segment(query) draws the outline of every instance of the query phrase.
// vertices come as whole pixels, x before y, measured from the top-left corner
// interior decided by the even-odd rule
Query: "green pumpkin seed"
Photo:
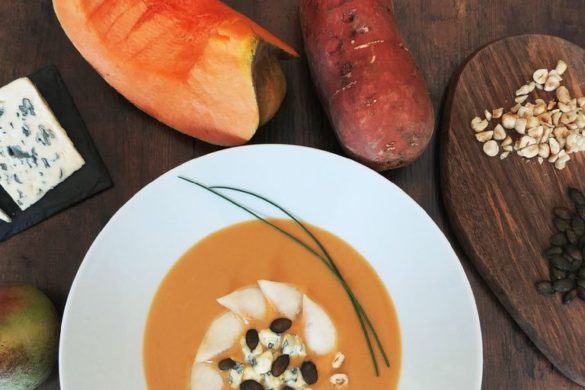
[[[585,267],[583,267],[579,270],[578,275],[579,279],[585,279]]]
[[[585,205],[581,205],[577,206],[577,212],[580,217],[585,220]]]
[[[568,304],[572,302],[577,296],[577,290],[575,289],[572,290],[564,294],[562,301],[563,304]]]
[[[581,205],[585,205],[585,196],[577,189],[569,186],[568,190],[568,194],[570,198],[577,206]]]
[[[565,232],[565,234],[568,241],[568,242],[574,245],[578,244],[579,236],[571,229],[570,229]]]
[[[580,287],[585,289],[585,279],[578,279],[577,284]]]
[[[567,272],[560,270],[557,269],[553,267],[551,267],[550,270],[550,277],[552,281],[563,279],[567,277]]]
[[[556,255],[551,258],[550,263],[552,266],[560,270],[565,271],[570,271],[572,267],[570,261],[568,261],[565,257],[558,255]]]
[[[571,228],[569,221],[561,218],[556,217],[556,218],[553,219],[553,222],[556,228],[559,232],[565,232]]]
[[[583,253],[577,246],[570,244],[564,247],[564,253],[571,258],[575,260],[582,260],[583,258]]]
[[[554,294],[555,290],[554,290],[551,282],[547,281],[544,281],[537,283],[537,289],[540,294],[545,296],[549,296],[553,294]]]
[[[556,246],[562,247],[568,243],[568,241],[564,233],[559,233],[552,236],[550,241],[551,245]]]
[[[572,216],[572,214],[571,210],[565,207],[557,207],[553,209],[553,212],[556,217],[568,220],[570,220]]]
[[[548,248],[543,252],[544,257],[548,259],[553,256],[555,255],[559,255],[563,253],[563,248],[555,246],[552,246]]]
[[[585,234],[583,237],[582,235],[578,241],[578,244],[577,244],[579,248],[581,248],[583,251],[585,248]]]
[[[585,232],[585,221],[579,217],[578,216],[574,216],[571,221],[571,227],[574,232],[579,236],[582,236]]]
[[[581,260],[574,260],[571,264],[571,268],[570,272],[577,278],[577,276],[575,273],[580,269],[583,264],[583,259],[579,259]]]
[[[575,287],[575,283],[574,281],[567,278],[555,281],[552,284],[553,289],[557,292],[563,293],[567,292],[571,290]]]
[[[579,287],[577,289],[577,294],[580,299],[584,301],[585,301],[585,288]]]

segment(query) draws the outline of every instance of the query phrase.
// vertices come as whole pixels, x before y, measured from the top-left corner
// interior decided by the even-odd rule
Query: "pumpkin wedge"
[[[246,17],[217,0],[52,0],[55,10],[62,27],[75,46],[85,58],[104,78],[113,87],[139,108],[160,121],[184,133],[213,144],[229,146],[245,143],[254,135],[258,127],[271,119],[280,106],[286,92],[286,81],[278,60],[279,55],[298,56],[293,49]]]

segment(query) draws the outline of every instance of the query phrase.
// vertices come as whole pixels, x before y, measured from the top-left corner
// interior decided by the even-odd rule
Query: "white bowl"
[[[343,238],[369,260],[386,285],[396,307],[402,334],[402,362],[399,390],[480,390],[482,374],[482,347],[480,325],[473,295],[460,263],[446,238],[426,213],[395,185],[368,168],[340,156],[309,148],[279,145],[260,145],[228,149],[193,160],[167,173],[139,192],[112,219],[100,234],[88,252],[73,283],[64,314],[60,347],[60,379],[63,390],[126,390],[146,388],[142,354],[144,330],[151,302],[163,278],[182,254],[194,244],[211,233],[251,217],[232,205],[177,177],[183,175],[208,185],[229,185],[247,189],[266,196],[287,208],[298,216]],[[244,202],[270,216],[281,216],[264,204],[252,202],[248,196]]]

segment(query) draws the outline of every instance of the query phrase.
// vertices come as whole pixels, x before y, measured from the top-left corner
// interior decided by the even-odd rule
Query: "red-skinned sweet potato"
[[[301,23],[305,47],[312,75],[322,102],[342,146],[351,157],[379,171],[401,167],[413,161],[422,154],[430,140],[434,129],[434,117],[433,108],[424,81],[395,24],[390,0],[302,0],[300,8]]]

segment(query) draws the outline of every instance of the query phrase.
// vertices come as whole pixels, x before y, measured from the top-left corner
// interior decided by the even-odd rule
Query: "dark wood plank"
[[[585,161],[581,155],[575,155],[566,169],[559,171],[550,163],[541,164],[512,155],[502,162],[498,157],[490,158],[482,153],[482,144],[477,142],[470,127],[470,120],[485,110],[500,107],[508,109],[514,105],[513,97],[516,89],[530,79],[534,70],[543,67],[553,68],[560,58],[567,62],[569,69],[564,75],[563,84],[576,96],[581,96],[585,88],[585,50],[562,39],[543,35],[524,35],[505,39],[489,45],[473,55],[460,74],[449,96],[443,137],[441,173],[445,203],[455,231],[468,255],[501,301],[523,330],[556,367],[576,382],[585,385],[585,352],[577,346],[585,345],[585,330],[582,326],[585,310],[585,304],[562,305],[559,300],[540,296],[535,289],[535,283],[548,277],[548,265],[541,254],[548,245],[554,229],[551,221],[552,207],[569,204],[565,191],[568,186],[582,187],[580,177]],[[536,91],[530,95],[531,101],[538,97],[549,100],[556,94]],[[513,129],[509,133],[515,139],[520,137]]]
[[[61,214],[0,246],[0,282],[31,282],[46,290],[61,311],[76,271],[93,239],[117,209],[139,189],[160,174],[182,162],[217,149],[174,132],[138,111],[106,85],[103,81],[79,55],[62,32],[52,11],[50,0],[0,1],[0,15],[9,15],[9,22],[0,24],[0,82],[9,81],[51,62],[58,65],[70,90],[115,181],[115,188]],[[438,116],[448,81],[459,64],[480,46],[504,36],[535,31],[559,35],[585,46],[582,17],[585,10],[585,3],[577,1],[501,0],[488,1],[476,0],[394,0],[396,19],[427,80]],[[484,389],[579,389],[554,369],[534,347],[505,312],[464,256],[460,256],[477,298],[483,330],[485,355]],[[271,123],[260,130],[253,143],[275,142],[305,145],[338,152],[340,148],[320,108],[312,87],[305,62],[301,60],[284,63],[289,85],[289,93],[281,110]],[[450,235],[439,197],[436,143],[412,166],[385,175],[418,201],[444,230]],[[297,0],[228,0],[230,4],[249,15],[297,47],[301,48],[297,17]],[[43,389],[60,389],[56,373]]]

